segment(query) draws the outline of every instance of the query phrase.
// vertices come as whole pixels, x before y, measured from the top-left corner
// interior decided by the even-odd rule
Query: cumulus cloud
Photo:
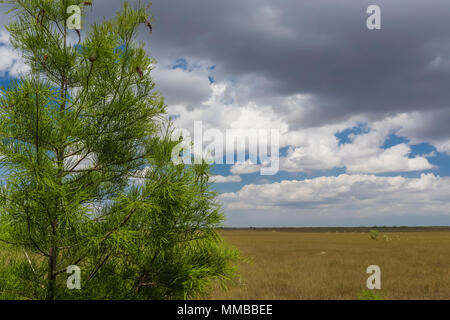
[[[448,195],[450,191],[450,178],[437,176],[433,174],[422,174],[420,178],[388,177],[383,177],[372,175],[352,175],[345,174],[335,177],[321,177],[303,180],[284,180],[280,182],[256,185],[252,184],[242,187],[239,191],[222,194],[220,198],[227,208],[232,210],[243,209],[252,209],[273,210],[281,213],[287,211],[301,213],[313,212],[319,215],[375,215],[427,214],[437,213],[450,216],[450,210],[448,204]]]
[[[354,173],[358,172],[363,173],[373,173],[396,172],[421,171],[434,168],[424,156],[418,156],[414,158],[408,158],[411,151],[410,147],[405,144],[400,144],[384,150],[375,156],[364,159],[357,159],[351,158],[346,166],[347,172]]]
[[[243,163],[237,163],[232,166],[230,170],[231,173],[234,174],[248,174],[252,173],[259,172],[261,168],[261,165],[252,163],[248,160]]]
[[[211,176],[211,181],[215,183],[232,183],[241,182],[242,180],[240,176],[238,175],[223,176],[221,175],[216,175],[212,177]]]
[[[280,147],[288,147],[287,154],[280,160],[280,170],[291,172],[306,172],[318,170],[328,170],[336,168],[344,168],[350,173],[370,173],[403,172],[429,170],[434,168],[425,155],[418,155],[411,157],[411,147],[404,143],[387,148],[382,145],[391,133],[398,133],[410,137],[413,141],[418,142],[417,135],[414,131],[414,127],[417,122],[413,114],[407,113],[387,117],[377,121],[373,121],[363,116],[349,118],[334,124],[315,127],[293,127],[289,125],[289,119],[280,116],[277,112],[277,105],[266,104],[260,105],[254,102],[246,102],[242,105],[239,99],[230,104],[224,103],[223,95],[228,93],[233,88],[232,84],[223,83],[209,84],[211,88],[211,97],[202,104],[202,108],[190,109],[186,103],[169,106],[169,113],[183,115],[175,120],[175,124],[179,127],[190,130],[192,136],[194,121],[202,120],[204,130],[211,128],[219,129],[225,138],[227,129],[241,130],[244,137],[248,129],[278,129],[280,133]],[[350,134],[348,143],[341,144],[335,134],[355,126],[362,122],[366,123],[368,132],[357,134]],[[234,165],[231,169],[231,173],[239,175],[253,173],[259,171],[260,165],[252,164],[246,163]],[[292,111],[292,116],[302,116],[303,109]],[[436,145],[439,149],[445,149],[446,144]]]
[[[387,137],[387,133],[381,133],[374,131],[367,134],[357,135],[350,143],[340,144],[336,136],[331,133],[327,135],[311,135],[304,146],[296,148],[290,148],[286,156],[281,158],[281,170],[293,172],[304,172],[318,170],[327,170],[337,168],[345,168],[348,173],[375,173],[398,172],[421,171],[435,168],[428,160],[425,155],[419,155],[412,158],[410,156],[411,150],[410,146],[403,143],[385,149],[382,145],[384,141]]]
[[[450,139],[446,140],[440,141],[439,142],[435,142],[434,144],[439,151],[447,153],[449,156],[450,154]]]

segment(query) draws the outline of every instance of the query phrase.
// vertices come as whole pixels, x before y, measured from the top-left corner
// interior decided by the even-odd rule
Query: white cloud
[[[95,165],[97,159],[95,154],[94,153],[90,153],[86,155],[76,155],[68,157],[64,159],[64,168],[67,170],[85,170],[91,168]]]
[[[0,43],[2,44],[9,43],[9,35],[7,31],[1,30],[0,33]]]
[[[414,158],[407,158],[411,151],[410,147],[405,144],[398,144],[379,153],[375,156],[370,157],[366,159],[355,159],[349,158],[346,167],[348,173],[373,173],[396,172],[421,171],[424,170],[432,169],[435,167],[430,164],[426,158],[422,156],[418,156]]]
[[[286,156],[281,159],[281,170],[293,172],[302,172],[316,170],[327,170],[335,168],[345,168],[350,173],[375,173],[420,171],[434,168],[423,154],[413,158],[409,157],[411,150],[410,146],[404,143],[393,146],[387,149],[383,148],[383,144],[390,134],[400,129],[399,122],[403,117],[387,118],[369,124],[370,132],[349,136],[350,142],[341,145],[335,135],[339,131],[336,126],[328,126],[303,130],[290,134],[297,137],[298,147],[291,147]]]
[[[230,170],[231,173],[236,175],[243,174],[248,174],[258,172],[261,170],[261,165],[252,163],[248,160],[243,163],[237,163],[232,166]]]
[[[19,75],[28,71],[29,67],[25,65],[22,59],[16,50],[13,49],[9,41],[9,35],[5,30],[0,30],[0,76],[2,77],[8,74],[13,77],[18,77]]]
[[[242,130],[257,129],[278,129],[280,133],[280,148],[289,147],[287,155],[280,159],[280,171],[305,172],[338,168],[345,168],[348,173],[373,173],[418,171],[434,169],[425,156],[420,155],[410,159],[410,145],[403,144],[384,149],[383,144],[390,134],[403,130],[416,121],[411,114],[392,115],[377,121],[371,121],[363,116],[357,116],[332,124],[306,128],[292,126],[292,119],[300,119],[311,112],[312,103],[308,97],[300,95],[264,101],[250,99],[244,88],[248,85],[247,81],[264,81],[256,77],[236,82],[222,81],[207,85],[210,95],[207,100],[204,96],[200,105],[193,107],[181,100],[176,104],[169,105],[169,113],[181,115],[175,122],[176,127],[187,129],[193,134],[194,121],[202,120],[204,131],[211,128],[219,129],[225,137],[226,129]],[[208,79],[203,68],[199,67],[190,72],[182,70],[160,70],[161,74],[166,73],[171,74],[175,71],[187,79],[183,80],[193,86],[200,85],[200,79]],[[341,145],[335,135],[339,132],[357,125],[365,121],[370,132],[349,136],[350,142]],[[233,165],[230,173],[238,175],[253,173],[260,170],[260,165]]]
[[[238,175],[223,176],[221,175],[216,175],[211,177],[211,181],[215,183],[232,183],[241,182],[242,180],[240,176]]]
[[[450,139],[448,140],[442,140],[438,142],[434,143],[434,144],[439,152],[444,152],[450,155]]]
[[[157,66],[152,73],[158,90],[167,98],[167,102],[171,105],[177,105],[181,104],[190,109],[197,108],[201,108],[203,103],[209,99],[212,93],[212,90],[208,78],[208,74],[205,68],[197,68],[190,71],[181,69],[161,68]]]
[[[250,184],[235,192],[223,194],[219,197],[229,211],[246,209],[251,210],[268,210],[275,214],[281,214],[289,212],[337,216],[342,215],[363,216],[416,214],[435,214],[450,215],[450,200],[447,196],[450,192],[450,178],[436,176],[432,174],[422,174],[420,178],[388,177],[381,177],[373,175],[350,175],[345,174],[335,177],[324,177],[302,180],[286,180],[275,183],[255,185]]]

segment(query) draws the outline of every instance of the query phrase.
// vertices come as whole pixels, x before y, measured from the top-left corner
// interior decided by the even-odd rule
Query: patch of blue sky
[[[8,74],[4,75],[6,76],[0,77],[0,86],[7,88],[9,86],[11,79]]]
[[[434,152],[437,152],[436,148],[432,145],[428,143],[419,143],[421,144],[410,145],[411,149],[410,158],[413,158],[417,156],[424,155],[428,155]]]
[[[208,77],[208,78],[210,82],[210,84],[211,84],[215,83],[215,79],[213,75],[212,76],[212,71],[214,71],[216,67],[216,65],[213,65],[207,68],[207,69],[210,73]]]
[[[198,64],[190,65],[187,60],[186,58],[182,57],[175,60],[175,62],[169,68],[173,70],[178,69],[191,72],[195,69],[199,68],[203,68],[204,67]],[[210,83],[211,84],[215,83],[215,79],[213,75],[212,76],[212,71],[214,71],[217,65],[213,65],[205,68],[209,72],[208,79]]]
[[[388,149],[396,145],[401,144],[408,144],[410,140],[405,137],[399,136],[394,133],[392,133],[386,138],[383,145],[382,146],[383,149]]]
[[[174,70],[175,69],[189,70],[188,69],[188,63],[186,59],[184,58],[178,58],[175,62],[170,68]]]
[[[442,177],[446,176],[446,177],[450,176],[450,157],[447,153],[439,152],[436,151],[434,156],[430,157],[427,158],[430,163],[436,167],[437,168],[430,171]]]
[[[378,173],[374,174],[375,176],[384,177],[401,177],[405,178],[412,179],[420,178],[422,174],[431,173],[435,173],[433,174],[438,175],[437,173],[432,170],[434,169],[430,169],[430,170],[417,171],[403,172],[392,172]]]
[[[284,157],[288,155],[288,152],[290,147],[288,146],[286,147],[280,148],[279,153],[280,157]]]

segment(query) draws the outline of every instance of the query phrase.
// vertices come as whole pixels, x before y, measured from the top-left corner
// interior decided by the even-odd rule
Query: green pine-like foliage
[[[210,168],[209,164],[191,165],[176,165],[171,162],[171,151],[178,142],[170,139],[172,125],[167,119],[163,98],[155,91],[151,73],[155,61],[147,55],[143,45],[135,42],[139,27],[150,21],[149,6],[132,7],[126,3],[113,19],[93,25],[76,46],[78,38],[76,31],[67,29],[67,6],[78,5],[84,10],[85,1],[69,0],[8,0],[3,2],[12,6],[13,22],[7,27],[14,47],[20,51],[30,71],[0,91],[0,160],[2,179],[0,194],[0,248],[11,253],[0,258],[0,299],[185,299],[204,294],[214,281],[226,281],[233,277],[238,253],[225,245],[216,232],[223,219],[215,194],[210,188]],[[66,268],[74,264],[81,268],[81,290],[68,290]]]

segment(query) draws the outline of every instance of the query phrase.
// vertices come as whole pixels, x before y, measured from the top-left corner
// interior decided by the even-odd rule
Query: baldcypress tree
[[[112,20],[92,25],[87,36],[82,37],[79,30],[69,30],[67,7],[77,5],[83,10],[92,1],[62,0],[10,0],[1,2],[11,4],[14,20],[8,27],[12,45],[20,52],[31,70],[1,90],[0,105],[0,148],[2,176],[0,211],[0,243],[10,254],[4,257],[0,267],[0,293],[3,298],[62,299],[183,299],[204,293],[215,279],[227,280],[234,274],[233,263],[237,256],[235,251],[226,247],[215,230],[223,218],[209,183],[209,165],[176,165],[171,162],[171,151],[178,142],[170,140],[171,126],[166,119],[163,99],[155,92],[151,74],[154,61],[135,40],[139,26],[152,29],[148,6],[132,7],[126,3]],[[67,288],[68,266],[78,266],[81,271],[81,290]]]

